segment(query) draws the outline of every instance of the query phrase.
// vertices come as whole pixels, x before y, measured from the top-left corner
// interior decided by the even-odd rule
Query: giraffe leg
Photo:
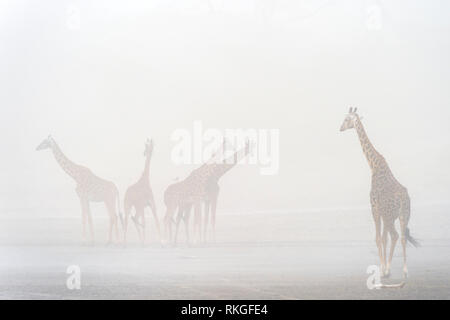
[[[207,230],[209,222],[210,205],[210,201],[206,201],[204,205],[204,209],[205,213],[204,212],[203,235],[203,239],[206,243],[207,237]]]
[[[109,202],[105,202],[106,207],[109,215],[109,227],[108,240],[107,245],[112,244],[112,237],[114,225],[114,213]]]
[[[408,270],[406,260],[406,241],[407,243],[406,234],[406,229],[407,225],[405,219],[401,216],[400,215],[400,219],[401,237],[401,241],[403,252],[403,274],[404,278],[407,278],[408,276]]]
[[[211,218],[212,236],[213,242],[217,241],[216,240],[215,234],[216,216],[217,201],[217,197],[214,197],[211,203]]]
[[[196,242],[196,238],[197,224],[198,226],[196,219],[197,218],[195,214],[195,207],[194,205],[193,215],[192,232],[192,243],[195,244]]]
[[[173,215],[176,209],[176,206],[172,204],[168,204],[166,209],[166,213],[164,217],[164,221],[166,237],[168,242],[170,243],[172,240],[172,223]]]
[[[191,210],[192,205],[187,205],[184,210],[183,218],[185,227],[186,243],[188,246],[190,243],[189,226],[189,222]]]
[[[410,215],[410,199],[408,194],[407,193],[403,195],[401,208],[399,216],[401,233],[401,240],[403,252],[403,274],[404,278],[408,278],[408,270],[406,260],[407,260],[406,255],[406,247],[408,232],[407,226],[409,221]]]
[[[178,244],[177,243],[177,239],[178,237],[179,227],[180,223],[183,218],[183,206],[179,204],[178,211],[176,219],[176,226],[175,230],[174,245]]]
[[[395,248],[398,238],[399,237],[397,232],[395,229],[395,224],[392,224],[390,227],[391,249],[390,247],[389,259],[387,263],[387,271],[389,275],[392,260]]]
[[[115,198],[110,202],[108,204],[108,211],[109,211],[112,222],[113,241],[117,242],[116,243],[120,241],[119,238],[119,218],[116,205],[116,198]]]
[[[127,204],[126,203],[124,209],[125,213],[124,230],[123,240],[123,244],[126,245],[126,240],[128,224],[128,219],[130,214],[131,206],[130,206]]]
[[[160,225],[157,213],[156,206],[154,202],[153,197],[149,203],[153,216],[155,221],[158,234],[159,239],[160,243],[162,239],[161,234]]]
[[[91,242],[91,245],[94,245],[94,231],[93,226],[92,217],[90,209],[90,206],[88,201],[86,201],[86,212],[88,224],[89,226]]]
[[[115,241],[117,242],[121,241],[118,239],[120,238],[119,235],[118,221],[118,217],[117,212],[116,215],[115,213],[113,217],[114,229],[115,237]]]
[[[195,203],[194,206],[194,241],[197,242],[201,242],[201,203]]]
[[[376,245],[377,245],[380,262],[381,268],[381,273],[383,276],[385,268],[382,250],[381,227],[381,220],[379,215],[375,215],[377,216],[374,216],[375,221],[376,233]]]
[[[145,222],[144,207],[138,206],[140,207],[136,207],[136,219],[142,218],[142,224],[141,222],[142,228],[142,235],[141,239],[142,245],[145,245],[146,237]]]
[[[383,277],[387,277],[389,276],[386,262],[387,252],[387,241],[388,229],[389,225],[384,222],[386,221],[383,221],[383,225],[382,242],[382,256],[383,262],[382,262],[385,267],[384,269],[384,273],[382,275]]]
[[[115,203],[116,203],[116,199],[115,198],[111,201],[106,203],[107,209],[110,217],[111,225],[111,241],[113,242],[115,241],[119,242],[118,218],[118,216],[117,209]]]
[[[139,222],[139,217],[137,213],[137,209],[135,205],[134,207],[135,209],[134,216],[131,216],[131,220],[132,220],[135,227],[137,231],[138,235],[139,241],[142,241],[142,235]]]
[[[196,244],[197,242],[197,234],[198,222],[197,220],[198,218],[196,210],[196,205],[194,205],[193,208],[193,221],[192,236],[193,244]]]

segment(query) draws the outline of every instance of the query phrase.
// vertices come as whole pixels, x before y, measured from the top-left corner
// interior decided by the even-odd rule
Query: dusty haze
[[[311,268],[339,265],[348,272],[346,262],[359,258],[348,247],[346,241],[362,241],[365,257],[352,267],[361,278],[354,281],[365,286],[365,266],[376,261],[374,228],[369,208],[370,172],[355,131],[338,132],[349,106],[357,107],[368,135],[375,147],[386,159],[397,179],[408,188],[412,200],[411,229],[425,244],[424,251],[412,251],[411,273],[424,276],[415,284],[419,289],[427,279],[429,264],[440,268],[432,283],[445,283],[443,297],[448,293],[449,240],[450,140],[450,64],[450,1],[272,1],[268,0],[200,1],[18,1],[0,2],[0,113],[2,155],[0,175],[0,214],[2,218],[1,250],[9,260],[0,265],[4,272],[17,272],[15,263],[22,266],[46,265],[50,278],[60,271],[64,282],[66,264],[72,263],[72,255],[62,257],[58,265],[47,266],[59,252],[53,251],[33,260],[33,254],[10,246],[16,244],[75,244],[80,238],[80,208],[73,181],[60,169],[49,151],[34,151],[38,144],[50,134],[73,162],[87,166],[97,175],[117,184],[122,198],[127,187],[138,180],[144,166],[144,141],[153,137],[155,144],[150,171],[150,179],[160,216],[164,213],[163,192],[177,178],[184,179],[196,165],[175,165],[170,157],[174,143],[170,138],[176,129],[193,130],[194,121],[200,121],[205,129],[279,129],[279,173],[263,176],[256,165],[239,165],[222,179],[218,215],[231,217],[219,226],[219,241],[293,241],[298,244],[276,254],[265,269],[248,263],[249,275],[256,269],[267,275],[277,269],[279,259],[289,257],[285,268],[298,269],[309,255]],[[97,228],[104,231],[106,215],[103,207],[96,205],[91,208]],[[195,251],[181,254],[212,257],[207,251]],[[308,297],[283,290],[280,297]],[[182,260],[179,271],[189,272],[188,260]],[[342,256],[343,260],[327,260],[330,252]],[[165,270],[166,264],[151,270],[153,276]],[[241,260],[232,247],[230,262]],[[6,297],[21,297],[22,293],[5,293]],[[343,240],[342,249],[329,249]],[[148,255],[169,254],[158,249]],[[24,225],[21,219],[32,216],[30,222]],[[267,297],[243,293],[242,297]],[[425,298],[440,297],[423,292]],[[74,249],[76,255],[93,262]],[[103,242],[104,234],[100,230],[98,239]],[[309,241],[317,241],[321,244],[308,246]],[[170,293],[156,297],[177,297]],[[401,269],[396,255],[395,268]],[[103,251],[104,257],[116,258]]]
[[[137,179],[143,167],[143,146],[146,136],[155,138],[155,151],[151,166],[151,179],[156,198],[160,201],[164,188],[177,177],[184,178],[191,168],[172,164],[170,160],[171,134],[177,127],[192,130],[193,121],[200,120],[206,128],[276,128],[280,130],[280,171],[276,176],[261,176],[255,167],[241,167],[222,180],[223,192],[221,211],[238,211],[242,208],[253,211],[297,210],[302,208],[364,206],[368,204],[370,173],[354,132],[339,133],[338,129],[349,106],[358,106],[370,139],[388,161],[395,175],[408,188],[415,203],[446,202],[450,185],[449,152],[450,116],[448,84],[450,75],[449,4],[445,1],[402,1],[380,3],[384,13],[381,30],[366,28],[371,15],[366,10],[377,1],[325,1],[320,5],[310,1],[255,1],[226,1],[212,1],[213,11],[208,6],[208,1],[134,1],[125,5],[118,1],[89,2],[48,1],[39,4],[29,1],[3,1],[0,10],[2,134],[0,138],[4,149],[0,185],[2,210],[60,208],[76,206],[69,178],[59,169],[49,153],[37,153],[34,148],[50,133],[73,161],[87,166],[100,176],[115,181],[121,191]],[[79,10],[79,29],[71,28],[72,4]],[[231,191],[239,178],[237,193]]]

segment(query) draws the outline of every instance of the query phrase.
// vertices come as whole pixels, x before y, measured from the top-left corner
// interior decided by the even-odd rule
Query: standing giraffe
[[[206,232],[206,227],[202,231],[201,210],[201,204],[205,202],[205,223],[208,224],[209,208],[212,203],[213,211],[213,220],[215,223],[215,210],[219,191],[218,180],[239,161],[249,153],[249,141],[247,141],[244,148],[236,152],[230,157],[225,159],[220,163],[213,162],[204,164],[199,168],[195,169],[184,181],[185,184],[181,184],[181,187],[190,188],[185,192],[180,192],[178,199],[178,207],[179,209],[176,224],[175,243],[177,238],[179,223],[183,218],[186,230],[186,234],[188,237],[188,224],[192,205],[194,208],[194,237],[197,233],[200,241],[205,240]],[[194,183],[194,188],[191,187]]]
[[[174,215],[177,209],[179,210],[178,216],[183,215],[189,206],[189,212],[194,203],[196,204],[201,202],[201,197],[196,197],[189,191],[189,187],[190,183],[187,179],[174,183],[168,186],[164,194],[164,202],[166,206],[166,213],[164,217],[165,234],[168,242],[172,242],[172,225],[174,221]],[[187,219],[185,219],[185,226],[186,242],[189,243],[189,231],[188,226]],[[176,244],[176,235],[174,241]]]
[[[221,177],[231,169],[239,162],[250,153],[250,146],[248,142],[245,147],[239,151],[236,152],[233,157],[225,159],[219,164],[215,166],[215,170],[208,181],[207,181],[205,186],[206,192],[204,202],[205,200],[205,211],[203,227],[203,240],[206,241],[207,236],[207,232],[209,220],[209,215],[211,212],[211,218],[212,238],[215,242],[215,228],[216,214],[217,202],[220,190],[220,187],[218,183]]]
[[[200,216],[201,204],[204,198],[204,185],[209,177],[207,163],[211,161],[217,155],[214,152],[210,159],[200,167],[194,170],[188,177],[181,181],[169,185],[164,194],[164,200],[166,207],[166,213],[164,219],[165,232],[169,242],[172,241],[172,225],[174,221],[174,215],[176,210],[178,209],[178,217],[184,217],[187,244],[189,241],[189,236],[188,223],[190,210],[193,205],[196,216]],[[177,228],[178,230],[179,221],[177,222]],[[174,241],[176,244],[176,235]]]
[[[372,180],[370,196],[370,201],[372,209],[372,213],[376,229],[376,242],[378,249],[382,275],[387,278],[390,274],[390,268],[394,250],[398,238],[398,234],[395,228],[395,221],[398,217],[400,221],[401,240],[403,251],[403,274],[405,279],[408,273],[406,261],[406,242],[409,241],[416,247],[420,244],[410,235],[408,224],[410,216],[410,199],[406,188],[401,185],[396,179],[392,173],[386,161],[382,155],[376,151],[367,136],[360,118],[355,109],[350,108],[349,112],[341,126],[340,131],[355,128],[357,132],[363,151],[366,157],[372,172]],[[389,258],[387,261],[387,236],[389,232],[391,240],[391,245]],[[381,222],[383,222],[383,232],[381,235]]]
[[[201,214],[201,204],[205,197],[205,191],[204,187],[212,172],[212,167],[210,167],[206,164],[203,164],[202,166],[196,169],[185,179],[179,182],[169,185],[164,194],[164,200],[166,207],[166,213],[164,219],[166,233],[169,241],[172,241],[172,224],[174,221],[174,215],[176,210],[178,209],[178,217],[183,217],[185,223],[187,244],[189,241],[189,236],[188,225],[190,209],[194,206],[194,215],[198,218]],[[178,231],[179,219],[178,218],[177,225],[177,229]],[[176,243],[177,232],[174,240]]]
[[[125,194],[124,201],[124,210],[125,214],[124,229],[124,243],[126,243],[126,238],[128,219],[131,210],[134,206],[135,212],[133,219],[136,219],[135,224],[143,244],[145,243],[145,220],[144,211],[147,206],[150,207],[154,217],[159,236],[161,238],[159,222],[152,190],[150,186],[149,173],[150,161],[152,156],[153,146],[153,141],[147,140],[145,146],[144,156],[146,157],[144,170],[139,180],[128,188]],[[139,226],[142,226],[142,236],[140,231]],[[141,223],[137,222],[141,219]]]
[[[119,196],[118,190],[114,183],[103,179],[93,174],[91,170],[83,166],[78,165],[74,163],[66,157],[52,137],[48,135],[48,138],[44,139],[36,149],[37,151],[47,149],[51,149],[57,162],[64,171],[77,182],[76,192],[79,198],[82,210],[83,240],[86,240],[86,222],[89,226],[91,239],[91,243],[94,243],[94,234],[91,214],[90,209],[90,202],[104,202],[106,206],[110,219],[109,224],[109,228],[108,245],[112,242],[113,227],[115,229],[116,239],[119,239],[117,212],[120,211]]]

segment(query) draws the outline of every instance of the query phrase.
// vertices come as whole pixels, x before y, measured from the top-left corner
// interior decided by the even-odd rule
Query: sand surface
[[[97,243],[93,246],[81,244],[80,221],[78,217],[58,217],[46,218],[4,215],[0,220],[0,298],[9,299],[258,299],[448,299],[450,295],[450,239],[445,233],[449,217],[440,209],[426,211],[438,224],[421,215],[411,225],[411,230],[423,243],[419,249],[408,246],[408,264],[410,276],[405,287],[401,289],[368,290],[366,267],[379,263],[374,238],[374,227],[368,212],[364,210],[345,212],[310,212],[304,213],[223,215],[219,216],[216,242],[187,246],[183,241],[176,247],[162,247],[153,226],[149,232],[150,240],[146,246],[139,244],[135,230],[130,229],[130,239],[126,249],[121,245],[106,246],[106,220],[98,214],[95,218]],[[66,268],[72,264],[81,267],[81,290],[69,290],[66,286]],[[392,283],[401,281],[402,260],[400,244],[394,254],[392,276],[387,282]]]

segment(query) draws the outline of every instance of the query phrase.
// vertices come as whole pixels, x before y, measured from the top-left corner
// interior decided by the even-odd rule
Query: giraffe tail
[[[411,243],[414,247],[420,247],[420,242],[418,240],[411,236],[409,228],[406,228],[405,237],[406,235],[406,240]]]

